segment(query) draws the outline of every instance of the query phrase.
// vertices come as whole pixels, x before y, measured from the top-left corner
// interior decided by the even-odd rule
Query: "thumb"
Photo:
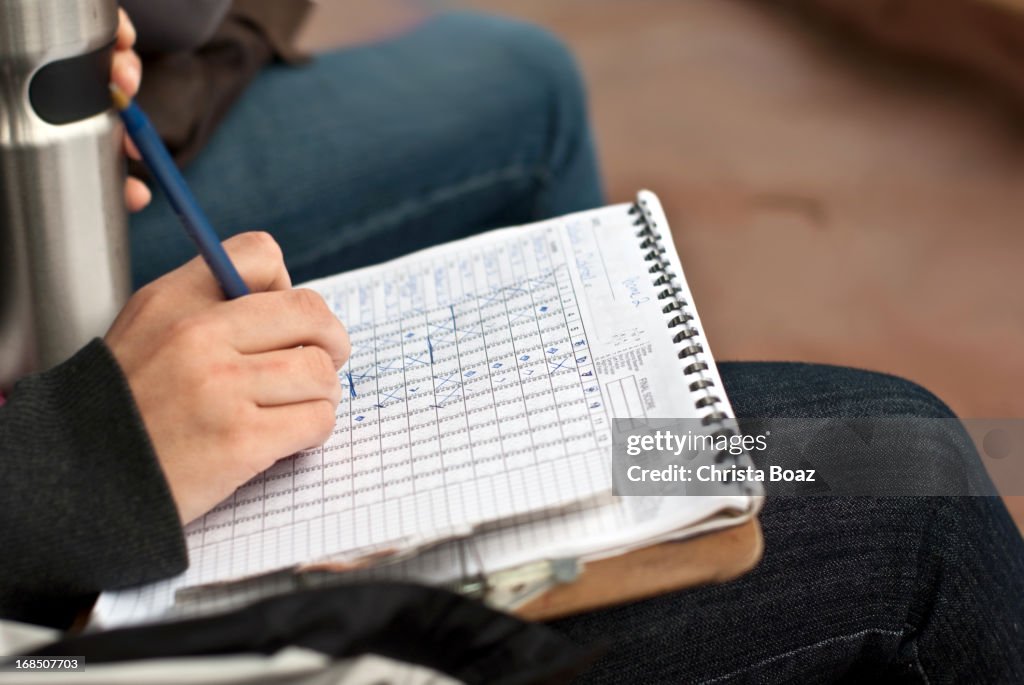
[[[225,250],[251,292],[260,292],[290,289],[292,284],[285,265],[281,248],[270,234],[265,232],[249,232],[236,235],[223,242]],[[200,255],[166,277],[174,281],[174,287],[188,296],[205,302],[222,301],[224,297],[221,287],[204,259]]]

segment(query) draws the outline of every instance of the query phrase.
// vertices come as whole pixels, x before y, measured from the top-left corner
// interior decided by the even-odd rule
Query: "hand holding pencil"
[[[141,157],[202,256],[149,285],[132,297],[104,339],[124,372],[183,522],[187,523],[208,511],[242,484],[277,461],[297,451],[322,444],[333,431],[341,390],[337,372],[347,360],[350,348],[347,332],[317,292],[292,289],[280,248],[267,233],[245,233],[222,243],[144,112],[115,84],[111,84],[112,98]]]
[[[302,449],[322,445],[334,428],[336,407],[343,394],[337,372],[349,356],[348,334],[317,292],[292,288],[279,246],[267,233],[242,233],[224,242],[226,250],[253,292],[249,296],[227,301],[207,265],[199,257],[143,288],[131,298],[104,339],[124,374],[183,523],[194,520],[231,494],[233,490],[280,459]]]

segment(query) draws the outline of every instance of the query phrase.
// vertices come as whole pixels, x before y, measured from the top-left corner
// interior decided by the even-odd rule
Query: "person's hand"
[[[130,97],[135,97],[141,84],[142,64],[140,59],[133,49],[136,39],[136,32],[129,18],[123,9],[119,9],[119,23],[112,65],[111,81]],[[138,178],[128,177],[125,186],[125,201],[129,211],[136,212],[148,205],[151,200],[151,193],[147,186]],[[140,156],[136,148],[126,134],[124,144],[126,154],[133,159],[139,160]]]
[[[205,513],[247,481],[282,458],[325,442],[335,426],[335,411],[342,394],[337,372],[348,358],[350,347],[346,331],[317,292],[292,289],[279,247],[267,233],[245,233],[225,241],[224,246],[253,294],[227,302],[207,265],[199,257],[138,291],[129,301],[105,337],[106,343],[123,369],[184,524]]]

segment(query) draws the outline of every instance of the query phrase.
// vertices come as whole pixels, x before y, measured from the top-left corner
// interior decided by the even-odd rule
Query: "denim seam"
[[[535,175],[539,188],[531,212],[533,218],[544,216],[546,213],[544,206],[548,201],[547,192],[553,184],[554,176],[549,167],[539,167],[536,171]]]
[[[359,222],[352,224],[345,230],[341,230],[331,238],[322,241],[303,253],[288,260],[292,268],[300,268],[321,258],[325,254],[334,252],[356,242],[390,229],[412,216],[422,213],[435,206],[458,199],[464,195],[506,182],[543,174],[545,170],[541,167],[534,168],[518,163],[513,165],[480,173],[425,193],[421,199],[407,200],[396,207],[373,214]]]
[[[930,685],[930,680],[927,675],[920,660],[917,640],[915,638],[912,642],[912,649],[914,657],[914,662],[915,668],[921,677],[925,685]]]
[[[782,653],[748,666],[708,680],[702,681],[703,685],[709,685],[713,683],[732,678],[743,673],[765,666],[770,663],[803,652],[838,642],[852,640],[873,633],[898,637],[902,637],[903,632],[874,628],[870,628],[846,635],[832,637]]]
[[[919,645],[917,637],[931,620],[934,610],[934,597],[930,597],[926,612],[919,612],[918,607],[922,577],[925,573],[924,569],[928,538],[938,525],[939,511],[938,505],[933,500],[929,502],[929,515],[918,542],[919,546],[916,556],[916,568],[913,591],[907,607],[907,614],[904,624],[904,640],[910,640],[913,667],[922,679],[925,685],[929,685],[930,681],[924,669],[920,657]],[[940,586],[942,570],[941,566],[936,572],[936,576],[926,579],[928,587],[935,588]]]

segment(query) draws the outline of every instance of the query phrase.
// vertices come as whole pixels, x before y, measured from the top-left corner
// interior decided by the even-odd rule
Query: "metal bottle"
[[[130,293],[129,248],[123,190],[125,170],[121,149],[123,129],[111,107],[108,85],[118,18],[116,0],[0,0],[0,389],[9,388],[18,377],[62,362],[93,337],[103,335]]]

